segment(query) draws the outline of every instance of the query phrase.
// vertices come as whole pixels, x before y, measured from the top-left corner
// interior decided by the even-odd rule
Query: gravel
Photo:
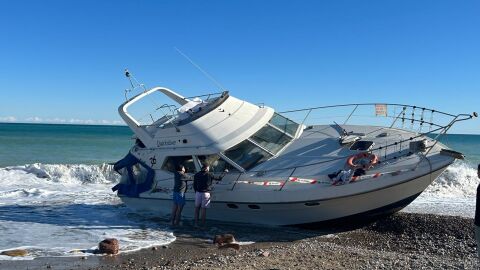
[[[379,220],[352,228],[339,225],[330,227],[304,229],[300,228],[221,225],[207,231],[198,231],[188,228],[176,232],[177,240],[167,248],[147,249],[133,253],[122,254],[115,257],[98,257],[94,260],[64,259],[67,263],[60,263],[54,258],[50,258],[17,264],[0,262],[0,269],[38,269],[44,269],[47,264],[53,269],[143,269],[148,270],[175,269],[308,269],[479,269],[474,234],[473,220],[468,218],[419,214],[399,213]],[[218,232],[233,233],[239,241],[256,241],[250,245],[243,245],[239,252],[232,249],[218,249],[209,240]]]

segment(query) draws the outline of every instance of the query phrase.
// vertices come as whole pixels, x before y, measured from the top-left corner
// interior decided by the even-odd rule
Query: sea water
[[[86,250],[89,255],[101,240],[112,237],[119,239],[122,253],[172,242],[175,238],[164,220],[157,220],[143,214],[132,212],[122,204],[111,190],[119,178],[109,164],[122,158],[133,144],[131,131],[125,126],[44,125],[39,124],[0,124],[0,251],[17,248],[27,248],[31,254],[28,258],[44,256],[85,256],[79,250]],[[479,181],[476,174],[476,167],[480,160],[480,135],[448,135],[442,141],[453,149],[464,153],[467,157],[467,161],[458,161],[447,169],[425,192],[403,211],[473,217],[474,211],[476,187]],[[0,259],[12,259],[0,255]]]
[[[120,201],[110,189],[120,180],[109,163],[119,160],[127,153],[132,143],[132,134],[127,127],[108,126],[44,125],[36,124],[0,124],[0,251],[19,248],[29,250],[29,256],[20,259],[30,259],[43,256],[80,256],[91,255],[99,242],[106,238],[116,238],[120,241],[121,253],[157,245],[168,244],[176,239],[164,222],[129,211]],[[0,255],[0,260],[13,258]]]

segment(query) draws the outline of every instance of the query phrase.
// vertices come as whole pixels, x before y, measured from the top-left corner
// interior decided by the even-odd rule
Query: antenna
[[[227,91],[226,90],[216,79],[203,69],[185,54],[179,49],[176,47],[173,48],[188,61],[196,68],[201,72],[218,87],[223,91]]]
[[[127,101],[128,99],[128,98],[127,94],[138,88],[142,88],[144,92],[146,92],[146,88],[144,84],[139,83],[136,78],[132,75],[128,69],[125,69],[125,73],[124,73],[127,79],[129,80],[131,87],[130,89],[125,89],[125,97]]]

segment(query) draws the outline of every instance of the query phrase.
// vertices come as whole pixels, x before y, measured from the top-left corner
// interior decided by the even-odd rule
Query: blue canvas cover
[[[153,169],[138,159],[129,152],[125,157],[114,164],[114,170],[121,174],[123,174],[119,171],[125,167],[128,175],[126,183],[120,183],[116,185],[112,188],[112,191],[118,191],[118,194],[130,197],[139,197],[139,194],[144,192],[150,190],[152,186],[155,173]],[[132,167],[137,164],[139,164],[148,171],[144,182],[140,184],[137,184],[133,175]]]

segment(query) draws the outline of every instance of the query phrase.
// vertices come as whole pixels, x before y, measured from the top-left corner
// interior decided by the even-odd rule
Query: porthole
[[[234,209],[238,209],[239,208],[238,205],[230,203],[226,205],[228,206],[227,207]]]
[[[251,209],[260,209],[260,206],[256,205],[249,205],[247,206]]]
[[[308,202],[304,204],[306,205],[304,206],[316,206],[320,204],[317,202]]]

